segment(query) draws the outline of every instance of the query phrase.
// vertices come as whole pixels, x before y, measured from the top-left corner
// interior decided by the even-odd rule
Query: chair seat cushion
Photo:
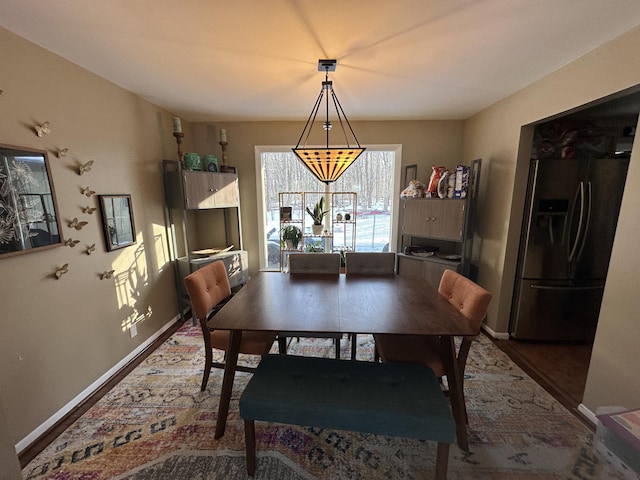
[[[241,342],[239,351],[244,354],[263,355],[269,352],[278,334],[272,332],[244,331],[242,334]],[[229,343],[230,332],[225,330],[215,330],[210,334],[211,340],[211,345],[213,348],[225,351],[228,349]]]
[[[445,375],[445,367],[442,361],[442,355],[439,337],[418,335],[402,335],[379,334],[374,335],[376,347],[381,359],[385,363],[408,363],[426,366],[432,369],[436,376],[441,377]]]
[[[455,439],[455,424],[447,401],[434,374],[430,369],[415,365],[402,365],[286,355],[264,355],[256,371],[242,394],[240,401],[240,414],[243,419],[264,421],[423,439],[452,443]]]

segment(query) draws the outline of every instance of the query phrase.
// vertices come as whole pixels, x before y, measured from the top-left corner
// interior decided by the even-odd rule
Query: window
[[[397,201],[399,189],[399,177],[401,158],[401,145],[369,147],[337,181],[330,185],[330,191],[356,192],[358,201],[357,210],[356,251],[394,251],[397,223]],[[295,156],[289,147],[256,147],[256,160],[257,184],[260,190],[258,195],[260,248],[260,264],[262,269],[280,269],[280,250],[279,239],[280,217],[278,196],[279,192],[325,192],[325,184],[317,180]]]

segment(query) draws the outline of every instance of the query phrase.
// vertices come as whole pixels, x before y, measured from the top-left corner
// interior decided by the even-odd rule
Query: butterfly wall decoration
[[[92,165],[94,164],[94,160],[91,160],[87,162],[86,163],[79,166],[79,175],[82,175],[87,172],[91,170]]]
[[[76,230],[80,230],[89,223],[85,221],[79,221],[75,216],[72,221],[68,224],[69,228],[75,228]]]
[[[62,148],[64,149],[59,149],[57,152],[57,157],[59,158],[66,157],[68,153],[69,149],[67,148]]]
[[[81,241],[77,240],[74,240],[70,238],[69,238],[65,241],[65,245],[70,247],[74,247]]]
[[[90,197],[96,193],[96,192],[92,190],[87,186],[81,190],[81,193],[88,197]]]
[[[87,247],[86,251],[87,255],[91,255],[91,253],[95,251],[95,243]]]
[[[45,135],[47,135],[51,132],[50,127],[50,121],[46,121],[39,125],[35,125],[35,130],[38,137],[42,137]]]
[[[98,209],[96,208],[98,207],[85,206],[87,207],[82,207],[82,212],[86,214],[91,214]]]
[[[59,279],[65,274],[68,272],[68,263],[65,263],[62,267],[56,270],[55,275],[57,279]]]
[[[116,270],[109,270],[111,271],[106,271],[99,273],[100,278],[101,280],[108,279],[112,277],[115,271]]]

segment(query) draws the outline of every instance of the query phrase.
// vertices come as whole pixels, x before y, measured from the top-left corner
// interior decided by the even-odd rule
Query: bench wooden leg
[[[436,463],[435,472],[435,480],[446,480],[447,476],[449,453],[449,443],[442,442],[438,442],[437,447]]]
[[[246,458],[247,468],[247,472],[249,476],[253,476],[255,474],[256,466],[256,452],[255,429],[255,424],[253,420],[244,420],[245,432]]]

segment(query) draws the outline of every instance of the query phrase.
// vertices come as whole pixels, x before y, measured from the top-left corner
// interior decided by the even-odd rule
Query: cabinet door
[[[216,173],[184,171],[183,175],[186,207],[190,209],[204,209],[237,206],[238,202],[238,196],[236,186],[236,175],[232,173]]]
[[[403,256],[398,256],[398,275],[405,277],[414,277],[423,278],[424,274],[424,263],[421,259],[407,257]]]
[[[425,279],[429,283],[436,289],[438,289],[442,275],[446,269],[450,269],[460,273],[460,264],[451,262],[443,262],[429,258],[423,259],[410,257],[402,255],[398,255],[398,275],[406,277],[417,277]]]
[[[428,237],[430,233],[430,214],[430,207],[426,200],[416,199],[404,201],[403,225],[403,229],[402,233],[408,235],[421,236]]]
[[[464,209],[465,201],[456,199],[412,199],[405,202],[403,221],[403,234],[417,236],[434,238],[447,240],[460,241],[462,236],[464,217]]]
[[[236,183],[237,176],[233,173],[218,173],[214,175],[214,186],[215,194],[214,199],[216,207],[234,207],[238,205],[238,191]]]
[[[431,237],[456,241],[461,241],[463,233],[465,201],[454,199],[443,199],[437,202],[438,207],[438,211],[432,215],[431,226]]]

